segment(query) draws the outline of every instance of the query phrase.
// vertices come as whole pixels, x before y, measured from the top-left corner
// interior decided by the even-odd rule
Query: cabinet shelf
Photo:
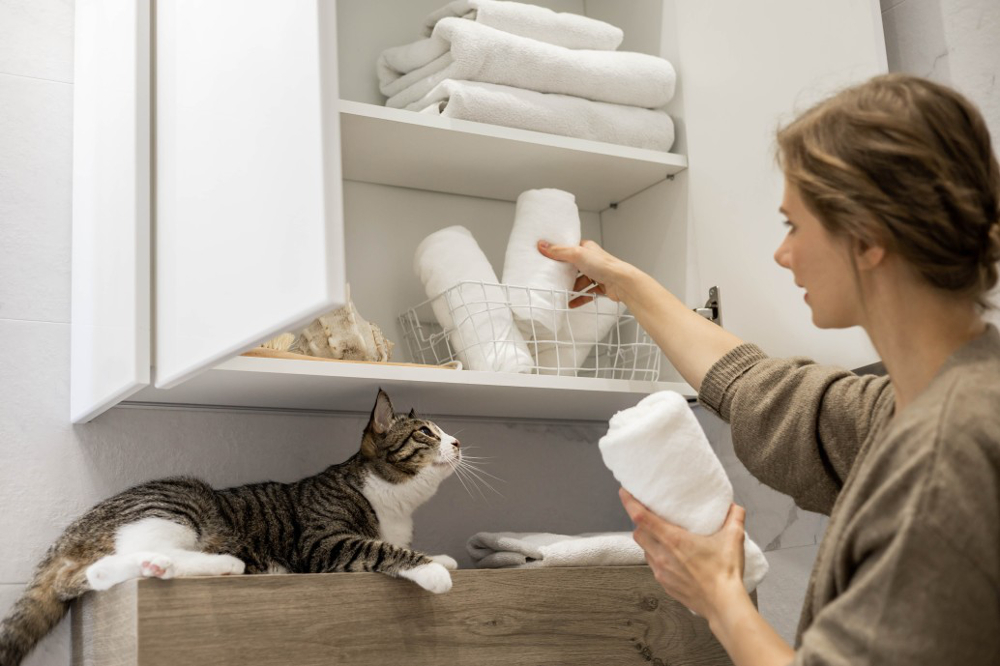
[[[550,186],[575,193],[580,210],[601,211],[687,168],[687,158],[681,155],[435,116],[346,100],[340,100],[343,175],[344,179],[515,202],[521,191]]]
[[[267,575],[128,581],[106,592],[89,593],[76,602],[72,615],[74,665],[166,666],[176,664],[210,664],[214,666],[341,665],[366,666],[401,663],[416,666],[443,664],[513,665],[572,664],[587,665],[665,663],[681,666],[720,666],[731,663],[703,620],[664,593],[647,566],[623,567],[578,567],[523,570],[460,570],[452,573],[454,586],[447,594],[433,595],[411,583],[374,573]]]
[[[379,387],[386,389],[398,409],[415,408],[418,412],[430,415],[472,415],[487,417],[605,421],[619,410],[632,406],[651,392],[670,389],[692,398],[696,395],[689,385],[681,383],[548,376],[456,370],[383,364],[329,363],[315,361],[245,357],[241,356],[229,360],[170,389],[145,388],[131,397],[127,404],[154,404],[343,412],[368,412]]]

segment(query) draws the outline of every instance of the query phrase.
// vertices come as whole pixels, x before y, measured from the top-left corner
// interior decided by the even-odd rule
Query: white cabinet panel
[[[335,3],[324,0],[174,0],[157,4],[156,139],[156,386],[166,389],[282,330],[303,324],[321,312],[344,303],[344,268]]]
[[[150,20],[148,0],[121,2],[117,0],[78,0],[76,4],[75,77],[73,140],[73,200],[71,390],[71,420],[76,423],[88,421],[150,382],[150,261],[149,242],[150,188]]]
[[[780,124],[834,90],[886,71],[885,52],[878,3],[871,0],[773,0],[765,5],[737,0],[675,3],[676,26],[665,26],[665,30],[675,30],[681,61],[677,63],[684,100],[685,124],[689,162],[689,212],[696,243],[697,293],[706,293],[711,284],[721,286],[725,326],[736,334],[759,344],[769,353],[782,356],[801,354],[854,368],[877,359],[861,330],[821,331],[812,326],[810,313],[789,272],[776,265],[771,257],[785,234],[778,211],[784,181],[774,159],[775,131]]]

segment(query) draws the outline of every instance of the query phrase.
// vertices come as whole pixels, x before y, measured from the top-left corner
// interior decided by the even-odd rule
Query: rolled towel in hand
[[[414,268],[430,299],[445,294],[433,301],[432,308],[441,326],[448,331],[451,348],[467,369],[503,372],[531,372],[533,360],[521,335],[514,323],[506,296],[489,262],[468,230],[458,225],[439,230],[424,239],[415,251]]]
[[[685,399],[673,391],[662,391],[647,396],[634,407],[619,412],[610,420],[608,433],[601,439],[599,445],[605,465],[611,470],[621,486],[661,518],[696,534],[707,535],[717,532],[723,525],[733,499],[732,485]],[[760,548],[746,536],[744,541],[745,559],[743,582],[748,591],[754,590],[767,573],[768,564]]]
[[[616,50],[623,40],[623,31],[616,26],[578,14],[559,12],[535,5],[503,0],[455,0],[425,18],[424,35],[431,35],[434,27],[441,19],[449,17],[466,18],[498,30],[572,49]]]
[[[543,240],[562,245],[579,245],[581,237],[580,218],[573,193],[551,188],[524,191],[517,199],[514,222],[506,250],[502,281],[508,288],[512,311],[526,337],[553,340],[560,322],[565,316],[568,309],[568,291],[573,287],[577,272],[572,264],[555,261],[544,256],[537,249],[538,240]]]
[[[571,309],[565,313],[555,340],[536,339],[528,345],[535,355],[538,374],[576,376],[596,345],[607,336],[625,310],[625,306],[608,298],[599,297],[579,307]]]

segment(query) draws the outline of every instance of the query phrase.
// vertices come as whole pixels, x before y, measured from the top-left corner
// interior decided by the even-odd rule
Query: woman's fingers
[[[579,246],[574,246],[554,245],[544,240],[540,240],[537,244],[537,248],[543,255],[553,260],[573,263],[574,259],[579,252]]]

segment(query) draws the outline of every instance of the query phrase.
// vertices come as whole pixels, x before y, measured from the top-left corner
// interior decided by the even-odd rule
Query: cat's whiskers
[[[505,482],[504,480],[480,469],[474,465],[463,460],[460,460],[456,469],[461,469],[469,474],[470,479],[474,478],[480,483],[484,485],[498,495],[503,498],[503,494],[497,490],[487,481],[483,478],[483,474],[501,482]]]
[[[484,500],[488,500],[474,477],[470,475],[467,468],[461,464],[461,460],[456,460],[452,462],[452,467],[459,479],[467,479],[470,485],[476,489]],[[466,488],[472,498],[472,492],[470,491],[468,485]],[[464,480],[462,485],[465,485]]]
[[[471,491],[463,478],[462,472],[460,473],[456,465],[455,461],[450,461],[447,461],[449,465],[456,474],[456,478],[458,478],[460,482],[466,490],[471,497],[473,496]]]

